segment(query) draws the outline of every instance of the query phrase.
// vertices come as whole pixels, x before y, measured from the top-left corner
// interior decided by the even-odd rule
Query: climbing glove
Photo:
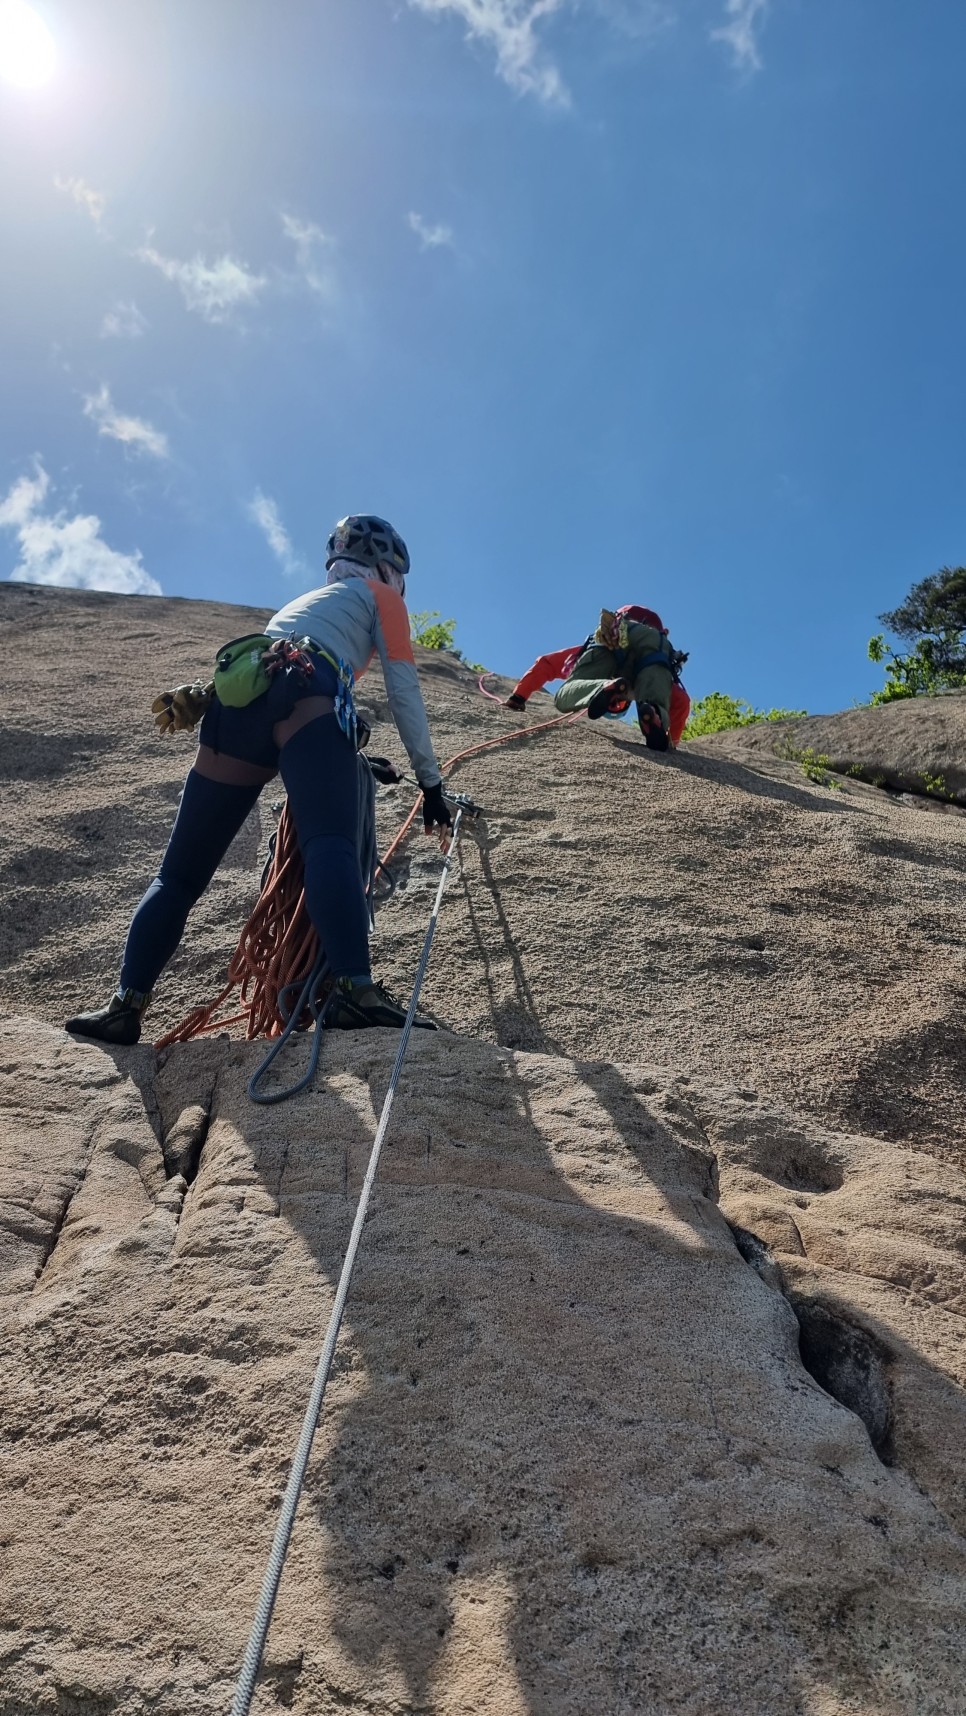
[[[369,768],[376,780],[383,784],[397,784],[404,778],[400,770],[387,758],[367,754],[367,760]]]
[[[445,802],[441,783],[427,787],[420,783],[423,799],[423,817],[424,829],[427,834],[432,833],[435,824],[447,828],[452,827],[452,818]]]
[[[180,731],[192,731],[205,713],[213,694],[213,684],[198,681],[164,692],[155,699],[151,707],[159,733],[163,735]]]
[[[521,712],[525,710],[527,705],[527,700],[523,697],[513,692],[505,701],[504,707],[515,712]]]

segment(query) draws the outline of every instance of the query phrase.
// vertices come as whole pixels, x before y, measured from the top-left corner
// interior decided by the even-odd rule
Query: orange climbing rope
[[[318,938],[307,913],[303,889],[303,867],[292,818],[287,803],[280,818],[273,860],[258,899],[244,927],[228,968],[226,985],[214,1001],[196,1008],[155,1043],[157,1050],[246,1020],[246,1039],[279,1037],[287,1024],[278,1004],[279,993],[287,986],[304,980],[313,968],[319,952]],[[446,760],[440,767],[444,776],[465,759],[517,739],[582,719],[582,711],[517,729],[465,749]],[[423,801],[420,794],[380,862],[385,866],[409,833]],[[242,1008],[224,1019],[216,1016],[237,987]]]
[[[318,938],[308,916],[303,893],[303,865],[287,804],[279,821],[273,861],[257,901],[245,925],[228,968],[226,986],[211,1003],[196,1008],[154,1045],[159,1049],[246,1019],[246,1038],[279,1036],[286,1022],[278,1007],[278,993],[285,985],[309,974],[318,952]],[[214,1018],[236,987],[240,989],[241,1010],[224,1019]]]

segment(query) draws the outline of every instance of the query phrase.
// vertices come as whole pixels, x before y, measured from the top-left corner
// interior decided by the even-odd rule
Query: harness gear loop
[[[413,1023],[448,877],[456,850],[463,809],[458,810],[419,960],[409,1005],[372,1149],[325,1337],[279,1515],[271,1551],[231,1709],[231,1716],[249,1716],[257,1677],[280,1584],[291,1533],[335,1351],[361,1235]]]

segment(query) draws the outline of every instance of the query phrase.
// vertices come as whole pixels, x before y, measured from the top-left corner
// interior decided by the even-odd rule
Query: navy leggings
[[[368,912],[358,850],[359,780],[357,756],[333,714],[319,716],[295,733],[277,756],[304,863],[306,901],[309,914],[335,976],[363,977],[369,973]],[[149,992],[179,944],[191,909],[209,884],[225,853],[258,799],[261,786],[238,786],[212,781],[192,770],[187,777],[175,824],[158,874],[138,905],[129,930],[119,985],[144,993]],[[222,750],[237,756],[252,747],[231,741],[231,718],[248,712],[222,710]],[[264,753],[257,758],[249,755],[242,760],[266,761]]]

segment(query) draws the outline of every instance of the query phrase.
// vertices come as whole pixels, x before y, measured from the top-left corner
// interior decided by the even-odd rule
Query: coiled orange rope
[[[258,899],[244,927],[228,968],[226,985],[213,1001],[195,1009],[154,1044],[157,1051],[245,1020],[247,1040],[278,1037],[287,1023],[279,1007],[278,995],[286,986],[306,980],[319,954],[318,937],[308,915],[303,888],[303,866],[293,823],[287,803],[280,818],[273,860]],[[458,752],[440,766],[444,776],[465,759],[515,740],[582,719],[582,711],[511,731]],[[399,848],[416,819],[423,799],[420,794],[381,861],[384,866]],[[216,1016],[237,987],[241,1009],[224,1019]]]
[[[228,968],[226,985],[213,1001],[194,1010],[155,1044],[157,1050],[242,1020],[247,1020],[246,1038],[278,1036],[286,1024],[278,1006],[278,994],[286,985],[308,975],[318,954],[318,938],[307,913],[303,888],[303,864],[287,803],[280,819],[272,863],[258,899],[244,927]],[[240,989],[241,1010],[224,1019],[214,1018],[236,987]]]

